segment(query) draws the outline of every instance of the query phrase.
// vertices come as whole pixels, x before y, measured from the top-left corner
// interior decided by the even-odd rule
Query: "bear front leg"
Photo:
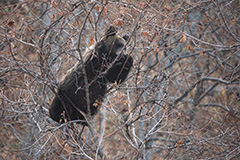
[[[123,57],[112,66],[112,68],[110,68],[106,76],[107,80],[112,83],[117,82],[119,84],[123,82],[127,77],[128,73],[129,73],[131,68],[133,64],[133,58],[131,56],[125,55]]]

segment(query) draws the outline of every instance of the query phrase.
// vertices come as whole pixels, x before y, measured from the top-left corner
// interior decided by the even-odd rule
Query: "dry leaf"
[[[10,27],[13,27],[15,22],[14,20],[10,20],[7,25]]]
[[[180,140],[176,143],[176,147],[180,147],[178,146],[184,141]]]
[[[54,13],[51,17],[51,21],[52,20],[55,18],[55,14]]]
[[[142,35],[146,36],[149,35],[147,32],[142,32]]]
[[[204,51],[200,50],[200,54],[199,55],[200,57],[203,56],[203,52]]]
[[[95,10],[100,11],[100,7],[98,5],[94,7]]]
[[[73,26],[76,27],[78,23],[77,21],[78,20],[74,21]]]
[[[123,24],[123,23],[122,19],[118,18],[119,19],[114,20],[114,24],[117,26],[122,26]]]
[[[226,90],[223,90],[221,93],[221,97],[223,98],[225,96],[226,92]]]
[[[92,37],[90,40],[90,46],[92,46],[95,42],[95,41]]]
[[[184,35],[182,35],[181,42],[184,43],[185,43],[186,39],[186,36]]]
[[[143,2],[139,3],[139,7],[142,8],[146,7],[145,6],[145,4],[146,3]]]

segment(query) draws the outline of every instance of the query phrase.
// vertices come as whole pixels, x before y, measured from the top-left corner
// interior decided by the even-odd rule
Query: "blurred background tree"
[[[157,159],[238,159],[240,155],[240,112],[240,2],[236,0],[214,0],[210,1],[186,0],[181,1],[167,0],[121,0],[117,1],[103,0],[99,1],[57,0],[50,1],[42,0],[37,1],[23,0],[1,0],[0,5],[0,118],[0,158],[5,159],[142,159],[146,160]],[[92,135],[87,127],[80,138],[81,125],[69,122],[61,125],[53,122],[49,117],[48,108],[54,95],[58,83],[64,75],[79,60],[79,54],[84,54],[85,50],[100,39],[111,24],[117,27],[120,36],[128,34],[130,38],[126,52],[134,57],[134,66],[124,84],[111,86],[100,111],[94,118],[95,131]]]

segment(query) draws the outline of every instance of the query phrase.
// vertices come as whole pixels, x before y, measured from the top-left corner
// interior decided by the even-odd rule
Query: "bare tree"
[[[0,120],[0,158],[6,159],[147,159],[238,159],[240,155],[240,126],[240,39],[240,2],[236,0],[180,1],[136,0],[109,1],[79,1],[75,0],[65,1],[41,1],[0,1],[0,24]],[[92,120],[90,128],[86,127],[81,135],[82,126],[72,121],[61,124],[53,122],[49,117],[48,109],[61,79],[76,62],[81,61],[86,49],[98,41],[110,25],[116,26],[120,35],[128,34],[130,38],[126,47],[126,52],[134,57],[134,65],[125,83],[118,85],[109,85],[109,89],[101,110]]]

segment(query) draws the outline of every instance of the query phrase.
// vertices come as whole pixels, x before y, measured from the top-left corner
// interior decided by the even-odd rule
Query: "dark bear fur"
[[[86,125],[84,116],[81,113],[87,114],[87,102],[83,68],[84,65],[88,82],[91,115],[96,114],[99,109],[100,105],[103,100],[106,93],[108,83],[122,83],[126,78],[133,64],[133,60],[131,56],[124,53],[120,54],[128,38],[127,36],[123,37],[119,37],[116,33],[116,29],[114,27],[110,27],[103,38],[95,45],[95,47],[86,59],[83,66],[79,63],[72,69],[60,83],[57,94],[53,100],[49,110],[51,118],[58,122],[65,122],[61,120],[65,117],[68,121],[73,120],[82,120],[82,123]]]

